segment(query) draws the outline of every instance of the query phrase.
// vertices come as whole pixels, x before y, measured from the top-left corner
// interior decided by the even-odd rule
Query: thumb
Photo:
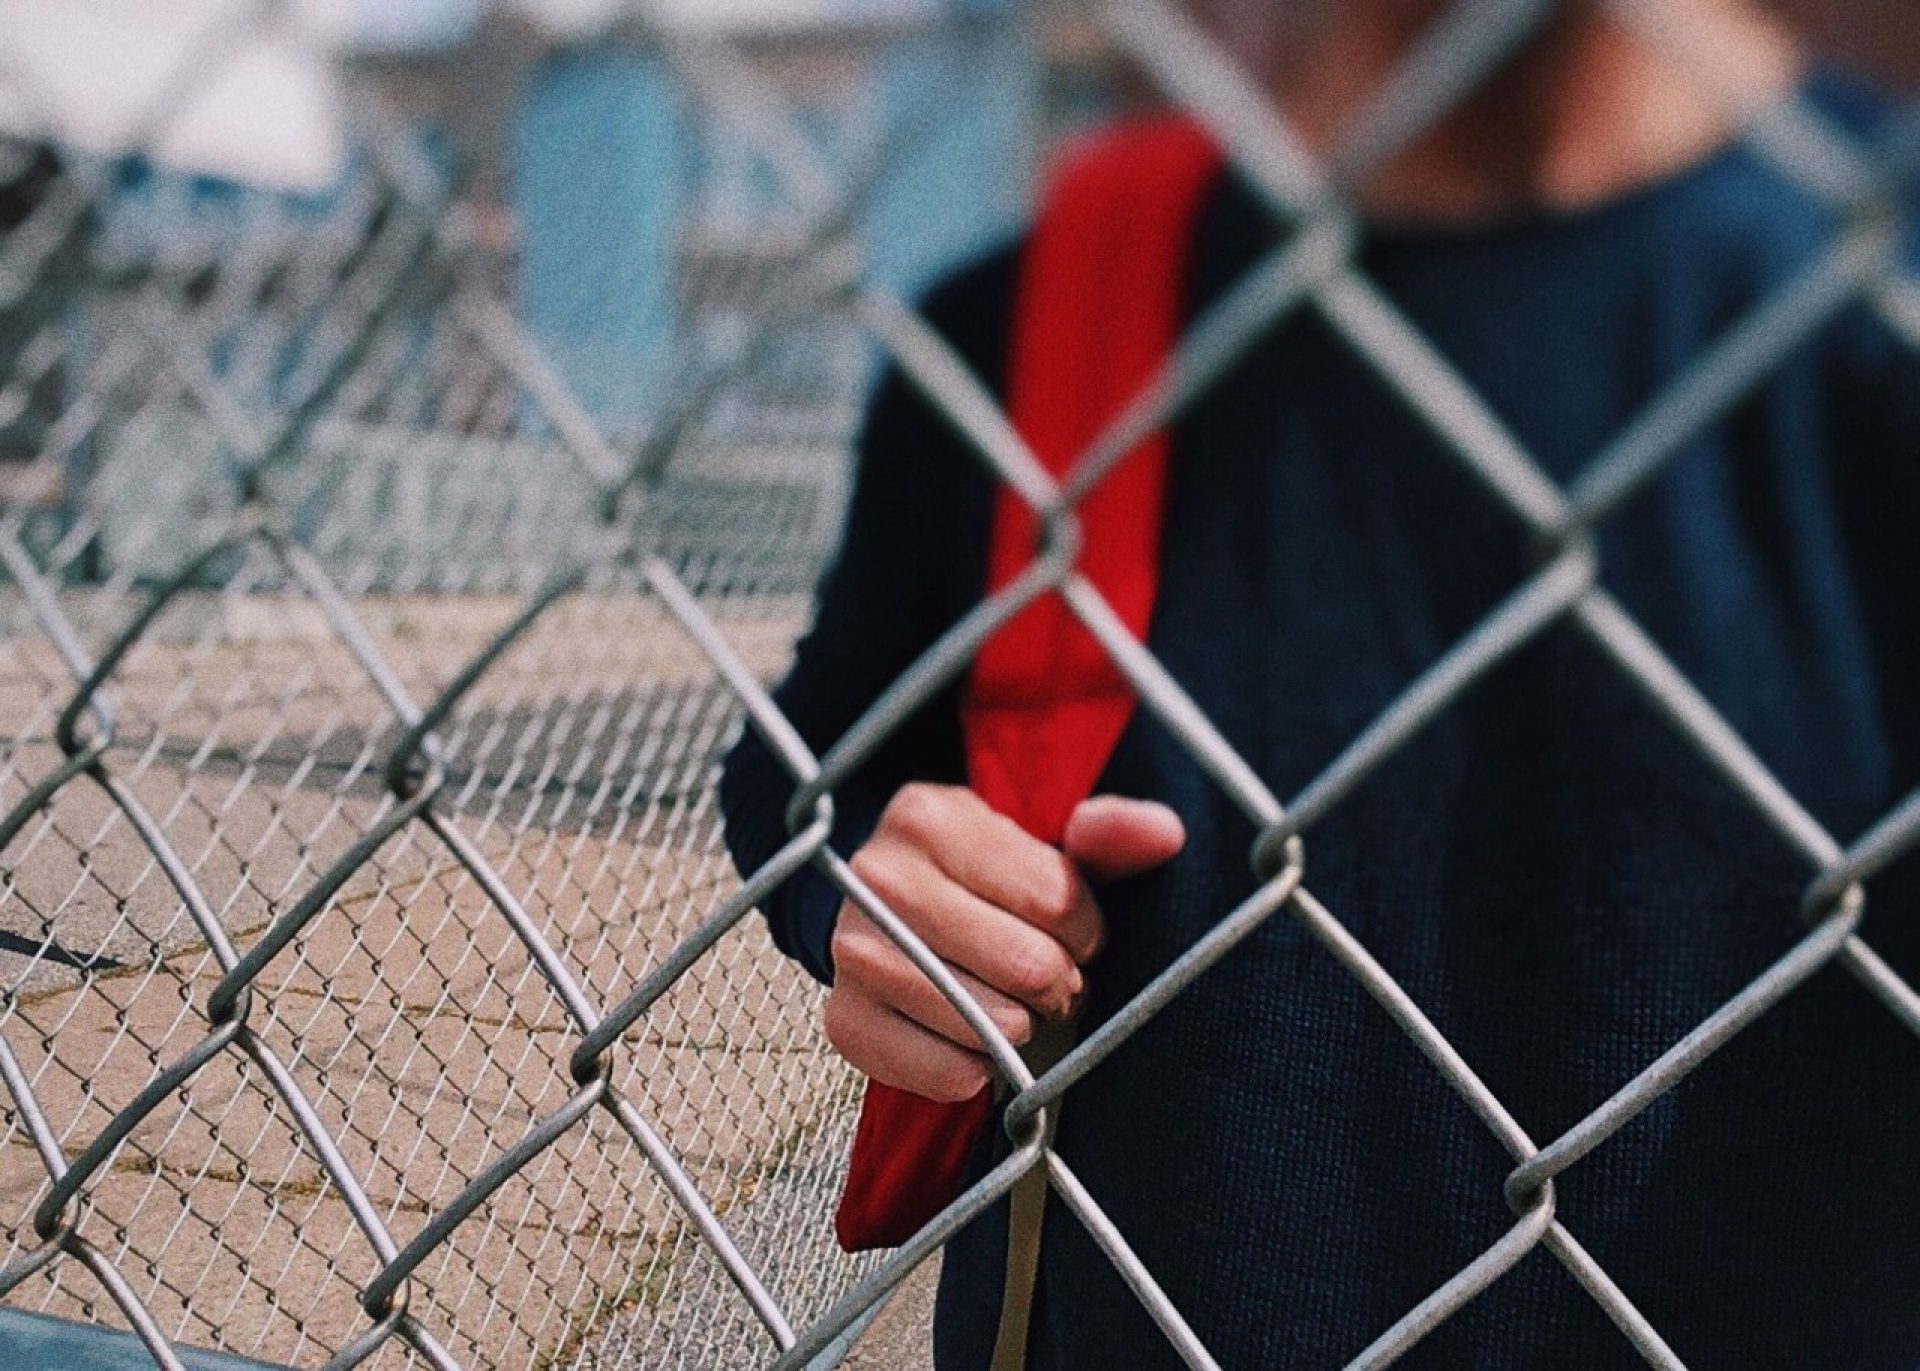
[[[1112,880],[1143,873],[1168,862],[1186,846],[1186,832],[1182,821],[1171,808],[1156,802],[1101,795],[1080,803],[1069,817],[1062,845],[1063,852],[1092,880]]]

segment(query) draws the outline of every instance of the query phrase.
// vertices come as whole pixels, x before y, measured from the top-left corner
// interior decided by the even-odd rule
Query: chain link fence
[[[624,430],[592,412],[502,291],[429,150],[370,96],[357,100],[350,174],[326,197],[199,203],[161,171],[129,195],[118,164],[27,141],[0,149],[0,699],[0,1053],[5,1305],[130,1331],[157,1366],[195,1365],[201,1347],[280,1365],[825,1366],[951,1235],[1040,1168],[1191,1367],[1218,1363],[1064,1158],[1047,1146],[1046,1111],[1265,920],[1289,917],[1327,948],[1513,1156],[1508,1234],[1388,1329],[1354,1329],[1355,1367],[1387,1366],[1539,1247],[1559,1259],[1651,1366],[1683,1363],[1555,1212],[1555,1180],[1823,967],[1840,965],[1916,1033],[1920,999],[1862,936],[1867,883],[1920,840],[1920,794],[1850,842],[1823,829],[1606,589],[1590,535],[1839,311],[1863,300],[1920,349],[1920,287],[1895,269],[1920,122],[1863,147],[1793,100],[1742,109],[1752,147],[1840,211],[1846,230],[1786,288],[1732,328],[1567,489],[1555,485],[1458,374],[1356,267],[1346,186],[1454,108],[1551,13],[1546,0],[1462,0],[1320,166],[1235,62],[1167,0],[1112,0],[1098,22],[1169,98],[1209,126],[1288,231],[1286,242],[1197,323],[1163,374],[1058,487],[936,333],[848,245],[861,206],[925,133],[920,110],[834,159],[750,52],[667,25],[647,32],[688,106],[745,143],[778,211],[778,251],[716,253],[688,290],[747,319],[670,371],[645,425]],[[794,370],[792,350],[876,349],[939,408],[1066,549],[1078,501],[1140,437],[1184,410],[1287,313],[1313,308],[1540,540],[1540,567],[1294,798],[1277,797],[1058,551],[966,616],[823,757],[812,756],[770,700],[833,531],[862,364]],[[1536,1141],[1304,879],[1312,825],[1479,679],[1556,624],[1574,625],[1807,861],[1806,934],[1790,952],[1560,1137]],[[1260,887],[1101,1029],[1037,1079],[932,955],[825,844],[833,790],[1023,605],[1058,591],[1141,697],[1259,829]],[[752,907],[807,862],[863,906],[963,1012],[1010,1083],[1014,1152],[914,1240],[880,1260],[839,1256],[828,1223],[859,1088],[818,1037],[816,990],[772,951]],[[715,761],[741,726],[759,729],[801,785],[791,842],[742,883],[717,843]],[[1652,0],[1616,0],[1618,12],[1714,81],[1717,56]],[[149,143],[231,40],[207,43],[148,114]]]

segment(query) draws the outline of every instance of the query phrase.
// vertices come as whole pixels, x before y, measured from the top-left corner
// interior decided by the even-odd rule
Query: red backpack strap
[[[1050,473],[1061,478],[1171,357],[1182,327],[1190,250],[1203,196],[1217,178],[1221,155],[1202,129],[1185,121],[1155,119],[1108,130],[1077,151],[1054,178],[1021,262],[1009,360],[1008,404],[1014,425]],[[1058,595],[1048,594],[1027,607],[982,645],[961,704],[969,783],[987,802],[1045,842],[1058,844],[1072,810],[1091,794],[1135,707],[1131,688]],[[992,1113],[992,1092],[949,1106],[870,1082],[835,1227],[848,1251],[902,1244],[957,1197],[972,1146]],[[1144,640],[1156,596],[1169,438],[1160,431],[1127,455],[1081,505],[1080,571],[1104,594],[1131,632]],[[1014,581],[1036,556],[1038,520],[1010,488],[998,493],[989,546],[987,588],[991,594]]]

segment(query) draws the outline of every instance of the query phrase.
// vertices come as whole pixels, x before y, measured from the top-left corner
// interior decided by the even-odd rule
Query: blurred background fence
[[[755,1366],[871,1270],[835,1251],[828,1221],[859,1091],[817,1033],[817,990],[773,952],[721,848],[711,783],[744,710],[702,628],[715,624],[749,676],[779,675],[838,527],[851,440],[890,302],[1015,229],[1048,145],[1130,89],[1128,74],[1074,4],[1031,13],[1007,1],[483,0],[0,0],[0,1155],[0,1347],[53,1365],[428,1364],[480,1367]],[[1896,62],[1912,24],[1828,2],[1804,7],[1827,41]]]

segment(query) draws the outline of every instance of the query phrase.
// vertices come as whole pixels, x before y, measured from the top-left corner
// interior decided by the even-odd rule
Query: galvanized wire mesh
[[[935,331],[846,251],[843,228],[882,164],[913,153],[910,128],[845,168],[820,161],[807,130],[738,50],[664,29],[658,41],[691,101],[749,141],[782,187],[788,248],[751,265],[754,329],[676,377],[648,431],[616,438],[591,416],[467,256],[433,167],[392,123],[370,122],[350,183],[324,206],[233,215],[187,249],[127,223],[99,168],[37,148],[10,149],[0,172],[34,188],[0,244],[0,454],[13,459],[0,535],[7,725],[0,760],[0,913],[9,1245],[0,1285],[9,1303],[129,1326],[163,1367],[193,1343],[296,1364],[804,1366],[827,1355],[956,1231],[1040,1168],[1190,1366],[1218,1363],[1047,1137],[1046,1111],[1261,923],[1284,911],[1344,966],[1511,1154],[1509,1232],[1389,1329],[1354,1329],[1355,1367],[1387,1366],[1539,1247],[1559,1259],[1651,1366],[1683,1363],[1555,1213],[1555,1180],[1824,966],[1840,964],[1916,1033],[1920,999],[1862,937],[1867,883],[1920,840],[1920,794],[1850,843],[1827,833],[1607,591],[1590,534],[1841,309],[1863,300],[1920,349],[1920,290],[1896,270],[1916,124],[1860,147],[1793,100],[1742,110],[1752,145],[1843,214],[1846,231],[1649,406],[1572,488],[1558,488],[1449,364],[1357,269],[1347,186],[1453,108],[1551,12],[1547,0],[1462,0],[1320,166],[1234,61],[1164,0],[1113,0],[1101,21],[1173,101],[1210,126],[1289,236],[1197,324],[1163,374],[1057,486]],[[1537,1142],[1304,879],[1310,830],[1358,783],[1521,646],[1557,624],[1573,624],[1807,862],[1806,933],[1790,952],[1564,1134]],[[1309,786],[1284,803],[1118,619],[1072,563],[1074,509],[1119,457],[1202,395],[1278,319],[1314,308],[1541,544],[1538,571],[1422,675]],[[1038,1079],[913,932],[826,845],[833,791],[1023,604],[1060,592],[1156,716],[1257,825],[1260,886],[1114,1018]],[[873,341],[1040,517],[1048,537],[1028,572],[963,618],[821,758],[804,746],[765,692],[805,611],[803,590],[833,519],[833,482],[795,454],[788,483],[701,466],[702,438],[726,405],[800,324]],[[866,910],[961,1010],[1012,1087],[1013,1153],[916,1238],[877,1264],[834,1256],[825,1220],[858,1084],[821,1049],[811,990],[770,952],[751,908],[807,862]],[[767,868],[736,882],[714,839],[713,760],[744,717],[800,783],[791,841]],[[1618,11],[1714,80],[1716,58],[1657,4],[1619,0]],[[827,418],[802,451],[843,443],[850,406],[814,398],[798,408]]]

